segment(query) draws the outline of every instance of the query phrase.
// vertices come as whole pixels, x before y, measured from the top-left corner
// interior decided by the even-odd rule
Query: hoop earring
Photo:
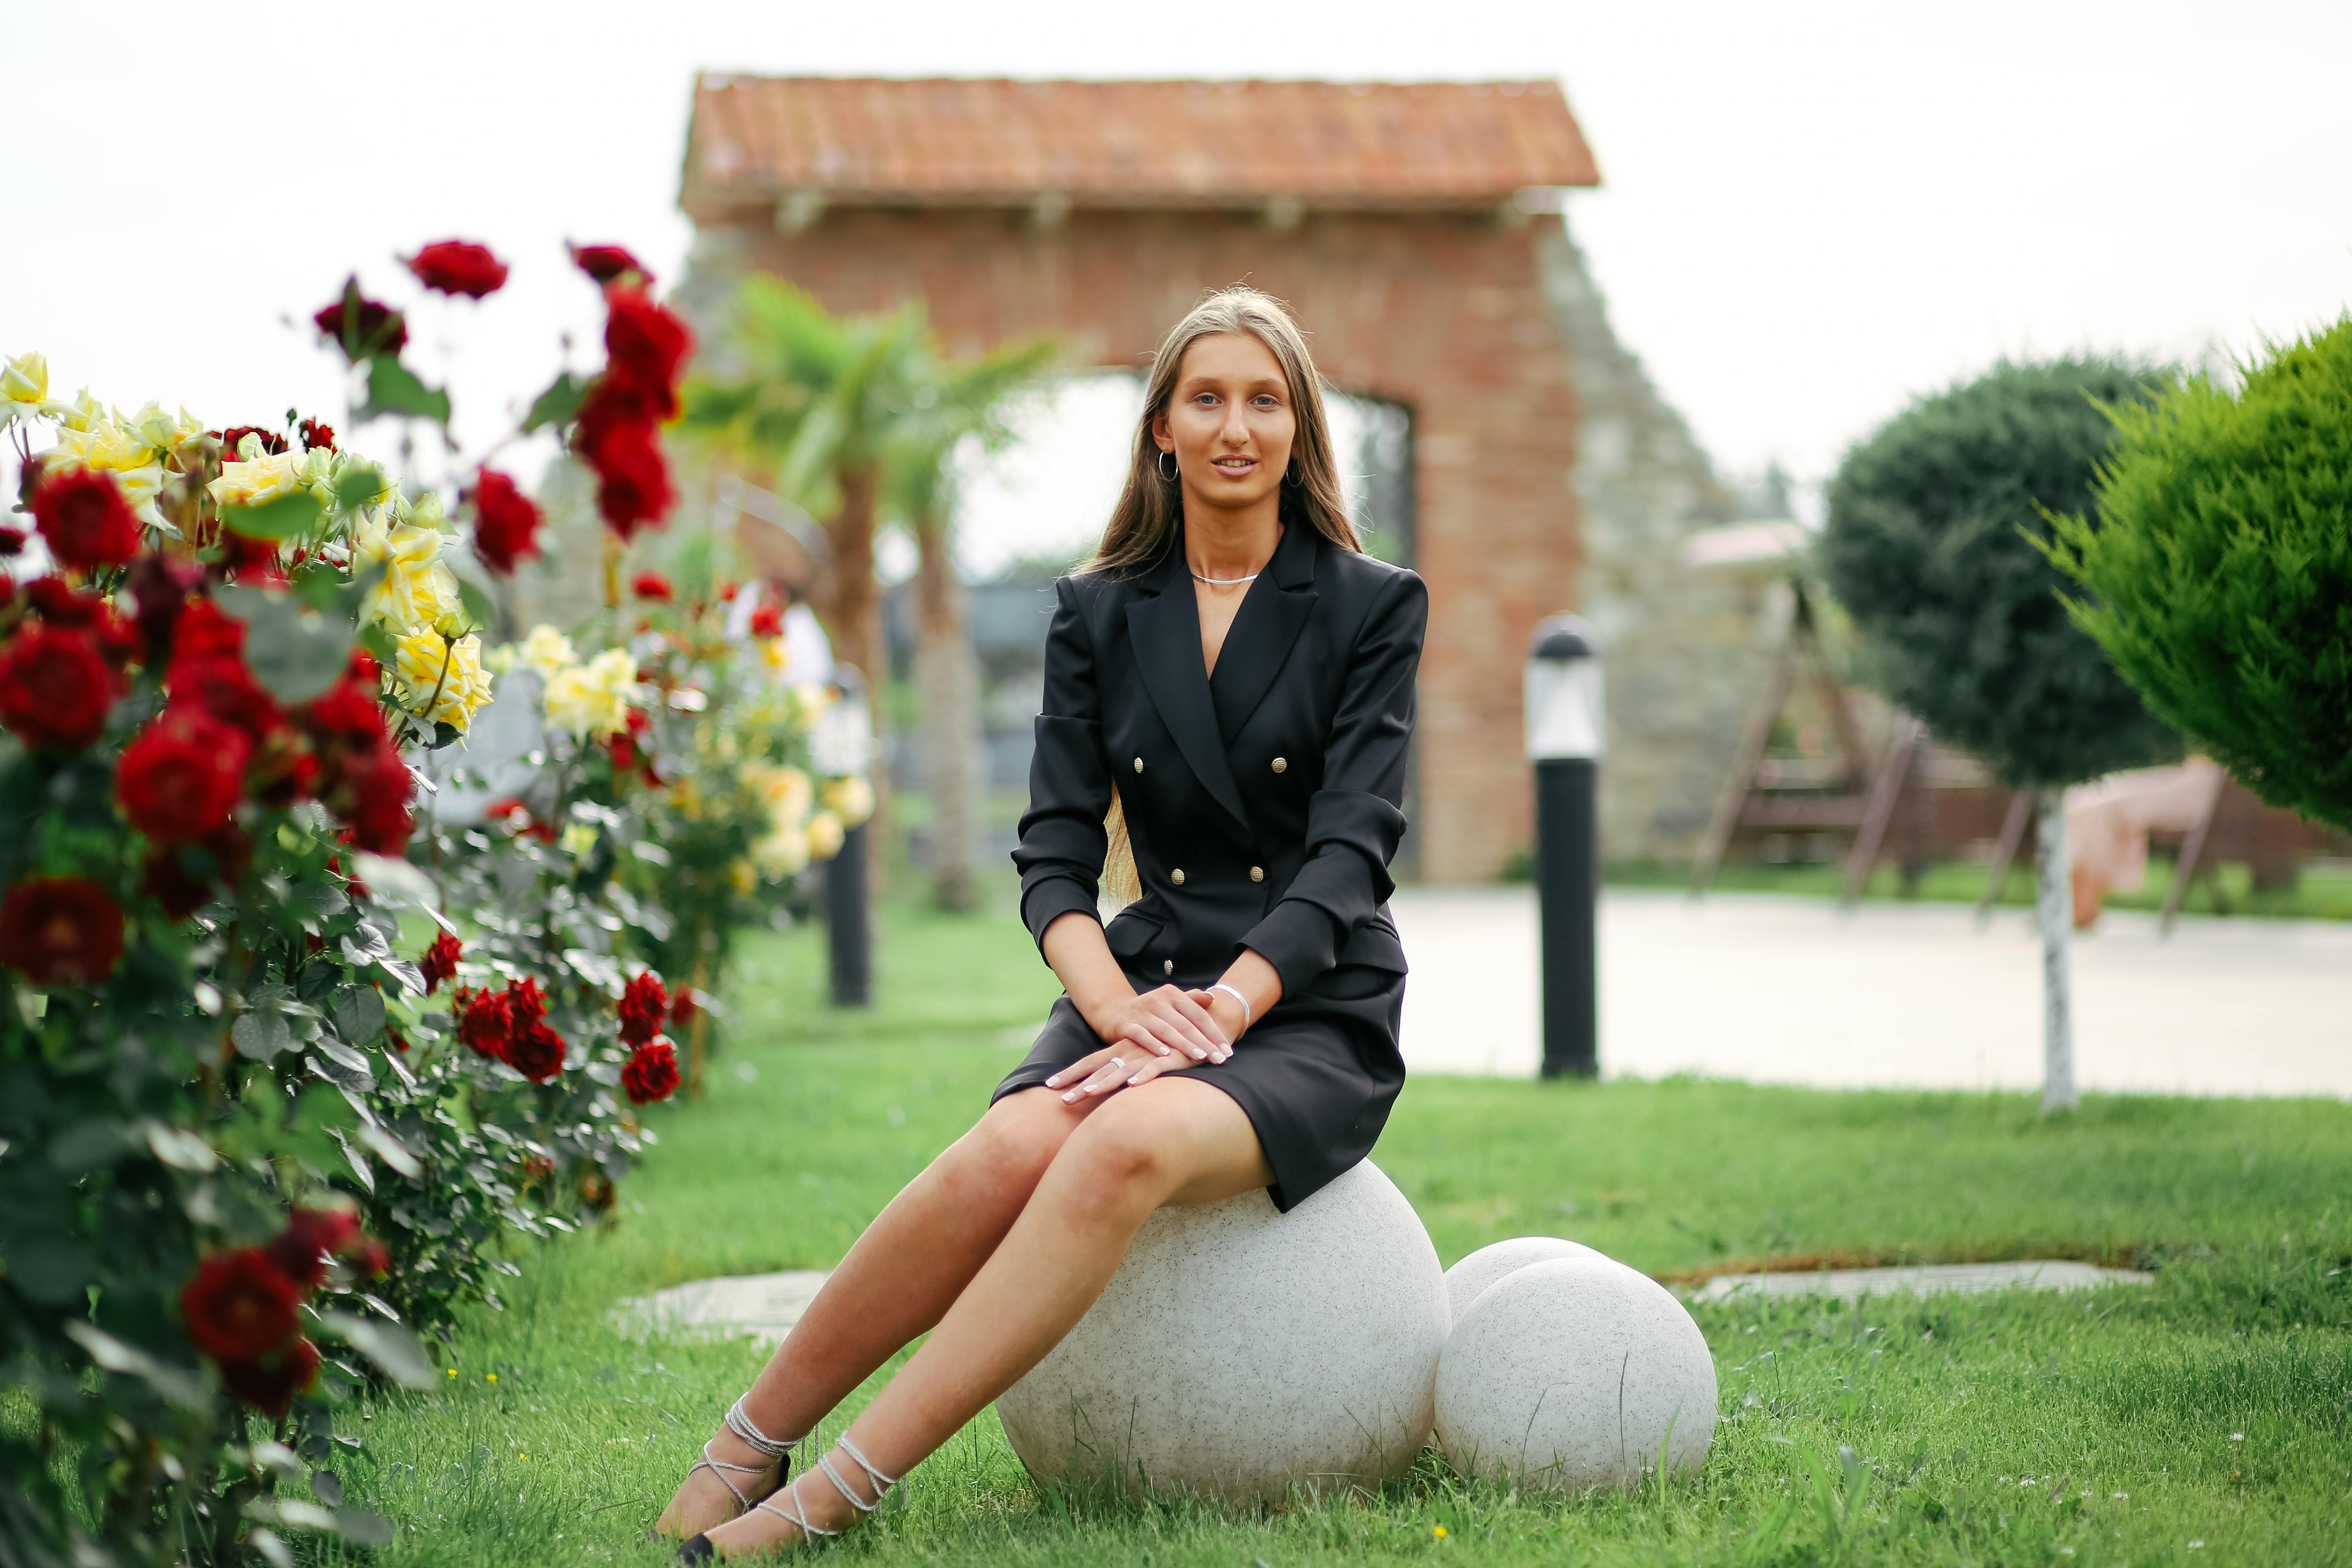
[[[1294,458],[1286,467],[1284,482],[1292,489],[1303,489],[1303,475]]]
[[[1178,469],[1172,461],[1173,456],[1172,451],[1161,450],[1157,457],[1157,465],[1160,475],[1164,480],[1172,481],[1178,478]]]

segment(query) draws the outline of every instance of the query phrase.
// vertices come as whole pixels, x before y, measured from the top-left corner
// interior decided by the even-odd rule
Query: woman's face
[[[1191,494],[1220,507],[1244,508],[1265,500],[1281,484],[1289,461],[1297,418],[1281,365],[1263,342],[1249,333],[1218,333],[1196,341],[1183,355],[1167,411],[1154,420],[1153,436],[1161,451],[1173,451],[1181,481]]]

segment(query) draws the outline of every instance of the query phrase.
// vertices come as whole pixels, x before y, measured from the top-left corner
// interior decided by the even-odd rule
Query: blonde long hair
[[[1202,337],[1245,332],[1264,343],[1283,369],[1295,421],[1290,466],[1282,482],[1279,516],[1286,525],[1303,525],[1345,549],[1360,552],[1361,544],[1349,517],[1319,377],[1298,324],[1284,301],[1259,289],[1238,284],[1206,294],[1164,337],[1153,358],[1127,479],[1097,549],[1078,571],[1118,574],[1140,571],[1173,544],[1182,520],[1181,479],[1164,475],[1152,426],[1168,410],[1185,353]],[[1100,884],[1105,897],[1121,907],[1140,898],[1142,890],[1117,785],[1106,821],[1108,850]]]

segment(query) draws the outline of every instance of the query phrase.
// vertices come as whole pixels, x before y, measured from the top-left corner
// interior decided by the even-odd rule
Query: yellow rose
[[[762,874],[772,879],[792,876],[809,864],[811,845],[807,834],[797,827],[779,829],[755,841],[751,849],[752,861]]]
[[[0,363],[0,427],[22,418],[26,420],[63,413],[64,405],[51,402],[48,395],[48,373],[44,354],[31,353]]]
[[[511,657],[525,667],[537,671],[544,678],[551,678],[558,671],[579,661],[573,646],[567,637],[550,625],[541,624],[534,626],[520,645],[512,645]]]
[[[756,870],[752,861],[740,858],[730,863],[727,868],[727,876],[731,886],[740,896],[750,896],[755,889],[757,883]]]
[[[183,406],[176,415],[168,413],[157,403],[152,400],[124,423],[142,440],[161,454],[169,455],[189,441],[205,434],[202,424]]]
[[[805,833],[811,858],[821,860],[829,859],[841,851],[845,837],[845,830],[840,818],[830,812],[820,811],[808,819]]]
[[[101,413],[100,417],[81,427],[70,424],[60,434],[58,445],[44,455],[46,462],[111,472],[142,521],[153,526],[161,521],[154,502],[164,478],[158,453],[134,432]]]
[[[468,730],[477,713],[490,700],[493,687],[482,665],[479,637],[471,634],[450,642],[427,626],[403,634],[396,646],[396,675],[403,690],[403,702],[409,710],[435,722],[448,724],[462,732]]]
[[[547,721],[585,738],[604,739],[625,729],[628,709],[638,693],[635,660],[625,649],[607,649],[585,664],[564,667],[549,678],[543,700]]]
[[[876,801],[870,783],[864,774],[849,774],[832,779],[825,784],[823,797],[826,809],[837,816],[846,826],[854,827],[866,821],[873,814]]]
[[[79,432],[88,431],[106,422],[109,416],[104,405],[93,397],[86,387],[79,392],[71,404],[59,405],[58,415],[65,429]]]
[[[362,608],[362,618],[381,621],[400,634],[456,623],[462,615],[462,601],[456,578],[440,558],[442,536],[434,530],[408,525],[388,526],[381,510],[362,521],[353,537],[352,574],[359,581],[382,569]]]
[[[573,824],[563,830],[559,840],[560,847],[575,860],[584,859],[593,851],[599,837],[598,829],[583,824]]]
[[[224,459],[221,475],[206,487],[214,500],[219,505],[254,506],[294,493],[303,488],[306,454],[291,450],[275,455],[261,451],[249,459]],[[257,437],[246,437],[247,450],[257,445]]]
[[[782,637],[758,639],[757,646],[764,665],[770,674],[780,676],[789,668],[791,660],[787,639]]]

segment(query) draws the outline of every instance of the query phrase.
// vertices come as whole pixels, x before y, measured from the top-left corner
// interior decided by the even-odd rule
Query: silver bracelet
[[[1221,982],[1208,988],[1213,994],[1221,992],[1234,998],[1244,1009],[1244,1031],[1253,1026],[1254,1020],[1254,1011],[1247,998],[1234,986]]]

